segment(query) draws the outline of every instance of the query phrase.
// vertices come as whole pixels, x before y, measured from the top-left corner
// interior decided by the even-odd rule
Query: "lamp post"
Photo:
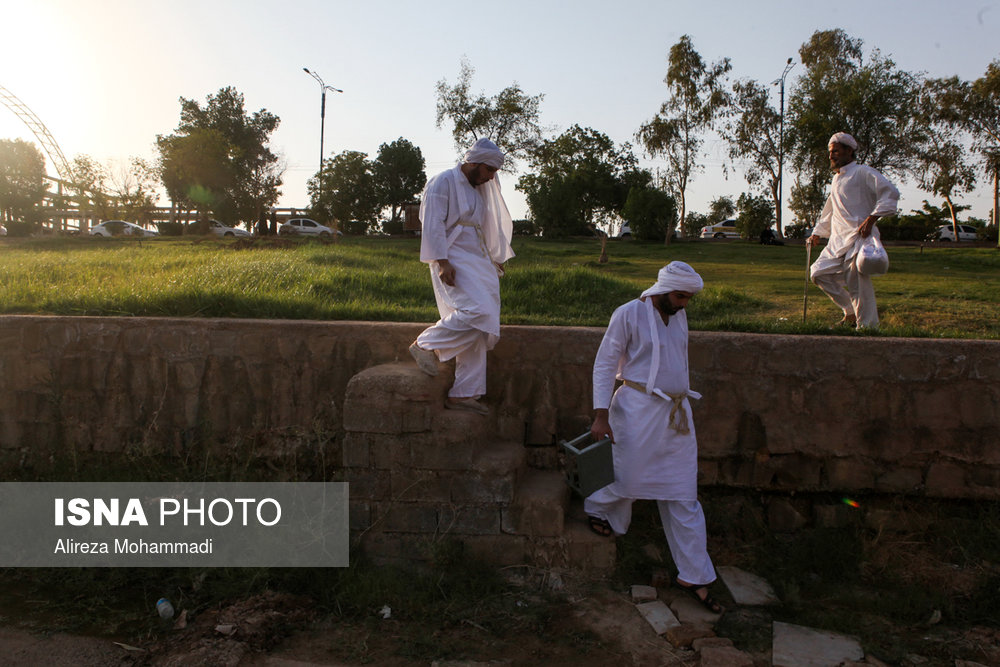
[[[325,117],[325,100],[327,91],[342,93],[343,91],[332,86],[327,85],[319,75],[307,68],[303,67],[304,71],[315,79],[321,85],[321,124],[320,147],[320,154],[318,178],[319,183],[318,202],[321,202],[323,191],[323,177],[322,170],[323,166]]]
[[[782,200],[783,178],[784,120],[784,104],[785,80],[789,72],[794,66],[792,58],[788,58],[783,72],[780,78],[772,82],[772,86],[780,84],[780,120],[779,145],[778,191],[776,217],[777,229],[779,236],[783,236],[782,225]]]

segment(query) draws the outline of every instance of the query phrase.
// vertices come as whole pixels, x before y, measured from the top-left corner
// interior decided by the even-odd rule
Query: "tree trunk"
[[[994,170],[993,212],[993,223],[996,230],[998,230],[998,248],[1000,248],[1000,208],[998,208],[998,204],[1000,204],[1000,168]]]
[[[955,242],[959,242],[961,240],[960,238],[956,216],[953,205],[949,196],[945,196],[945,201],[949,209],[950,215],[952,221],[954,237],[955,237]]]
[[[686,209],[686,202],[684,190],[679,190],[680,208],[680,215],[678,224],[680,229],[685,229]],[[669,247],[673,233],[673,229],[667,228],[665,235],[665,240],[664,245]]]

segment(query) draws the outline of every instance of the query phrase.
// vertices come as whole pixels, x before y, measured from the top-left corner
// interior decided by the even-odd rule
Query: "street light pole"
[[[778,193],[776,215],[777,230],[779,236],[783,236],[782,225],[782,201],[783,179],[783,160],[784,138],[784,105],[785,79],[789,72],[794,66],[792,58],[788,58],[783,72],[780,78],[771,83],[777,86],[780,82],[780,120],[779,143]]]
[[[321,124],[320,147],[320,154],[318,178],[318,196],[317,201],[321,203],[323,191],[323,175],[322,171],[323,167],[325,118],[325,102],[327,89],[332,92],[342,93],[343,91],[332,86],[327,85],[319,75],[307,68],[303,67],[304,71],[315,79],[321,85]]]

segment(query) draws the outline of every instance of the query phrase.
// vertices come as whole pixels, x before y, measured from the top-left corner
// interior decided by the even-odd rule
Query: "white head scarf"
[[[660,269],[656,283],[641,294],[643,298],[655,295],[678,291],[694,294],[700,291],[704,285],[702,278],[690,265],[681,261],[674,261]]]
[[[476,163],[485,164],[496,169],[500,169],[504,161],[504,154],[495,143],[486,138],[479,138],[466,153],[464,159],[464,163]]]
[[[833,135],[828,142],[828,146],[837,143],[850,147],[852,150],[856,151],[858,147],[856,140],[849,134],[842,132],[838,132]]]

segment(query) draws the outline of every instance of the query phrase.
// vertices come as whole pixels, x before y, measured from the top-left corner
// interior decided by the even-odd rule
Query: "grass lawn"
[[[348,238],[336,243],[278,239],[247,241],[184,238],[145,240],[52,238],[48,239],[7,239],[0,243],[0,312],[72,315],[227,317],[431,322],[438,319],[426,267],[418,261],[418,238]],[[766,246],[740,241],[693,240],[664,245],[609,240],[607,264],[599,264],[600,242],[594,239],[549,240],[519,238],[513,243],[516,253],[501,284],[504,324],[605,326],[612,310],[652,284],[661,265],[676,258],[692,264],[705,279],[706,289],[688,306],[691,329],[781,333],[830,333],[828,326],[841,317],[839,311],[815,286],[808,286],[808,319],[802,322],[805,258],[803,245]],[[879,335],[1000,339],[1000,255],[994,247],[928,245],[890,247],[890,273],[875,279],[882,323]]]

